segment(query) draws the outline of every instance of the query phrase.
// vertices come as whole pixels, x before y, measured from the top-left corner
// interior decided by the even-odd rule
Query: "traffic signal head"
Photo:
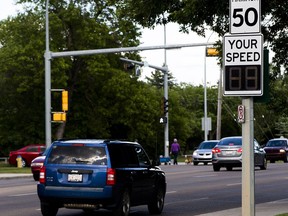
[[[53,121],[56,122],[61,122],[66,121],[66,113],[64,112],[57,112],[53,113]]]
[[[64,111],[68,111],[68,91],[62,91],[62,110]]]
[[[167,100],[164,96],[163,99],[163,108],[164,114],[168,113],[168,98]]]
[[[206,56],[208,57],[212,57],[219,56],[219,51],[215,48],[207,47],[206,50]]]
[[[127,70],[131,70],[135,68],[135,65],[131,63],[124,63],[124,68],[127,72]]]

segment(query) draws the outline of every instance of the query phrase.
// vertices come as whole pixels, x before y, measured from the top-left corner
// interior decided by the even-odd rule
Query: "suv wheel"
[[[56,216],[56,215],[58,211],[58,207],[49,203],[43,202],[41,202],[41,212],[43,216]]]
[[[152,199],[151,203],[148,204],[148,209],[150,214],[161,214],[162,211],[164,206],[164,192],[163,187],[159,186],[159,188],[158,186],[155,194],[153,198]]]
[[[286,155],[283,161],[285,163],[287,163],[288,161],[288,153],[286,153]]]
[[[116,216],[128,216],[130,211],[130,198],[129,194],[127,190],[126,189],[123,193],[121,198],[115,209],[113,209],[113,215]]]
[[[263,160],[263,163],[260,167],[261,170],[266,170],[267,168],[267,161],[265,157]]]

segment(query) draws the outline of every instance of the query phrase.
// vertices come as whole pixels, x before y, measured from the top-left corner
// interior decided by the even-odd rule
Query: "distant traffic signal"
[[[163,103],[162,101],[163,106],[163,110],[164,114],[168,113],[168,98],[167,100],[164,96],[163,98]]]
[[[209,57],[214,57],[219,56],[219,51],[215,48],[207,47],[206,50],[206,56]]]
[[[64,111],[68,111],[68,91],[64,90],[63,92],[62,90],[62,110]]]

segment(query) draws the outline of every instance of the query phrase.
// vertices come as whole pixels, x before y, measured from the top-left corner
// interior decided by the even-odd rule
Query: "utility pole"
[[[141,66],[145,66],[150,67],[163,72],[164,76],[164,101],[168,100],[168,86],[167,82],[168,82],[167,76],[168,72],[168,67],[165,65],[162,67],[151,65],[146,62],[141,62],[124,58],[120,58],[120,60],[131,63]],[[168,109],[166,113],[165,111],[165,116],[166,120],[164,124],[165,124],[164,135],[165,140],[164,141],[164,156],[167,157],[168,157],[169,153],[169,148],[168,131]],[[169,102],[168,103],[169,105]]]
[[[221,139],[221,126],[222,110],[222,93],[223,95],[222,86],[222,78],[223,80],[222,73],[222,69],[220,66],[220,77],[218,85],[218,92],[217,109],[217,124],[216,129],[217,127],[216,132],[216,139],[219,140]]]
[[[166,121],[164,124],[164,156],[167,157],[169,156],[169,111],[168,113],[169,108],[168,91],[168,69],[167,70],[162,72],[164,72],[164,100],[167,100],[168,105],[168,109],[166,113],[165,114]],[[168,68],[167,64],[167,53],[165,48],[164,51],[164,67],[167,68]],[[164,24],[164,46],[166,46],[166,24]]]
[[[46,42],[45,61],[45,142],[47,148],[51,145],[51,55],[49,45],[49,13],[48,15],[49,0],[46,0],[46,12],[45,14],[46,18],[46,22],[45,26],[46,30]]]

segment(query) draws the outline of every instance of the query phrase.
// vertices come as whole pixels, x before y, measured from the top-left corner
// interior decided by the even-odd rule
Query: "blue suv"
[[[62,140],[53,142],[47,153],[43,166],[40,171],[39,182],[37,186],[37,190],[41,205],[41,211],[43,216],[55,216],[61,207],[82,209],[86,212],[92,212],[100,208],[112,210],[114,216],[129,216],[130,206],[144,205],[148,205],[149,214],[161,214],[164,206],[164,202],[166,191],[166,180],[165,173],[157,166],[151,163],[145,151],[140,144],[134,142],[99,140]]]

